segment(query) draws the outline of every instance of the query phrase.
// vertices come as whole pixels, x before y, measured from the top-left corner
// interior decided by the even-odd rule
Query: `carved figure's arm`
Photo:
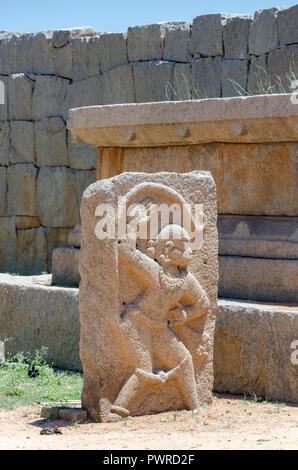
[[[119,260],[125,265],[127,269],[131,270],[136,276],[150,283],[152,282],[155,276],[156,272],[158,268],[157,263],[146,255],[136,248],[135,241],[133,240],[123,240],[118,245],[118,250]]]
[[[187,299],[190,304],[184,305],[183,304],[183,308],[186,312],[187,316],[187,321],[205,316],[208,312],[210,308],[210,303],[205,291],[204,290],[193,275],[189,275],[189,282],[187,294]]]

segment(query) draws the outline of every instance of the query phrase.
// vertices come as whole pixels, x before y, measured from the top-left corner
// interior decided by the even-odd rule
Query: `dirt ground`
[[[74,425],[61,421],[42,422],[40,418],[41,405],[36,404],[11,410],[0,410],[0,450],[25,449],[90,449],[117,450],[147,449],[151,450],[240,449],[298,449],[298,406],[281,404],[249,402],[240,397],[225,395],[218,395],[214,398],[212,406],[200,408],[197,414],[187,411],[171,412],[155,415],[131,418],[118,423],[103,424],[86,421]],[[43,435],[39,434],[43,428],[58,426],[63,434]]]

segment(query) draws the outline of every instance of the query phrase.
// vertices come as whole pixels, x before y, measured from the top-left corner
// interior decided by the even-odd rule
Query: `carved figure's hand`
[[[187,317],[187,315],[183,307],[179,307],[172,309],[169,313],[168,318],[171,324],[178,325],[178,324],[182,324],[186,321]]]

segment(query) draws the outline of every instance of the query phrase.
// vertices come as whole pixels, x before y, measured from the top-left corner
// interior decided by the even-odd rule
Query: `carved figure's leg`
[[[177,382],[177,387],[181,395],[184,405],[191,410],[198,408],[198,402],[195,375],[192,358],[191,354],[185,346],[170,329],[159,330],[154,336],[153,347],[153,353],[157,360],[167,368],[173,370],[173,378]],[[171,378],[171,370],[168,373],[168,378]]]
[[[130,415],[128,408],[130,403],[137,395],[140,389],[141,382],[139,377],[135,374],[133,374],[124,385],[120,391],[110,411],[117,414],[121,417],[126,417]]]
[[[128,366],[132,367],[134,371],[140,369],[149,375],[152,374],[152,356],[151,333],[146,325],[133,318],[128,317],[125,321],[125,330],[118,331],[117,341],[119,345],[119,349],[124,360]],[[111,412],[108,418],[108,421],[115,421],[123,418],[129,416],[129,405],[137,395],[144,381],[138,372],[134,372],[129,378],[123,386],[110,410]]]

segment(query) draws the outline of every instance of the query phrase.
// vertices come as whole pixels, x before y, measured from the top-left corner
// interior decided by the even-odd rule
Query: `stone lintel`
[[[291,94],[280,94],[278,95],[267,95],[209,99],[178,102],[163,102],[97,106],[93,106],[71,109],[68,116],[68,127],[72,132],[76,141],[83,141],[98,147],[148,147],[178,145],[186,145],[213,142],[226,142],[245,143],[298,141],[298,108],[291,100]]]

